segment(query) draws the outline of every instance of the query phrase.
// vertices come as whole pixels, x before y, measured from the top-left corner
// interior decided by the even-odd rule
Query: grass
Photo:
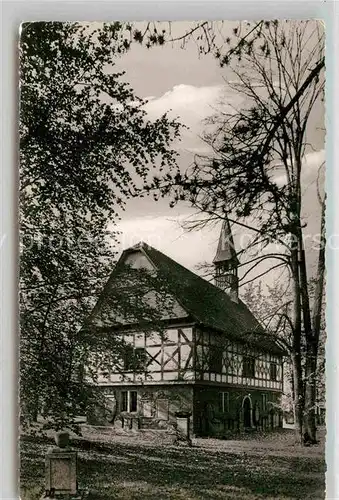
[[[73,440],[72,445],[78,452],[78,477],[80,486],[89,488],[91,492],[90,500],[109,500],[116,499],[147,500],[151,499],[164,500],[210,500],[227,499],[256,500],[277,498],[282,500],[293,499],[321,499],[325,497],[325,465],[323,444],[314,447],[304,448],[294,443],[294,434],[287,430],[275,434],[253,437],[242,440],[226,441],[207,439],[195,439],[191,449],[183,445],[178,447],[154,439],[148,441],[139,436],[119,436],[91,435],[91,439]],[[44,455],[51,441],[44,438],[36,438],[23,436],[21,440],[21,500],[37,500],[43,491],[44,479]]]

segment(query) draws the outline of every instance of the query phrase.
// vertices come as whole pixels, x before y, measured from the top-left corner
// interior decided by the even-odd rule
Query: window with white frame
[[[137,412],[138,406],[137,395],[137,391],[122,391],[121,394],[121,411],[124,412],[128,412],[130,413]]]
[[[229,392],[220,392],[219,395],[219,411],[223,413],[225,413],[229,412]]]

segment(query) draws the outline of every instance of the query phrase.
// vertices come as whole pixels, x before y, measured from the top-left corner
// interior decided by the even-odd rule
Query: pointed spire
[[[232,233],[229,221],[227,215],[226,216],[222,225],[216,254],[212,263],[216,264],[220,262],[231,261],[236,265],[239,263],[236,252]]]
[[[239,263],[236,252],[232,233],[229,221],[226,214],[223,222],[220,235],[216,254],[213,262],[215,266],[215,285],[227,293],[234,302],[238,302],[238,277],[237,272]]]

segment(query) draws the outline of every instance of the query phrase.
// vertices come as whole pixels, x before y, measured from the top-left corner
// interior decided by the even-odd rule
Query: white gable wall
[[[127,255],[124,260],[123,263],[130,266],[135,269],[142,269],[151,270],[155,269],[154,265],[144,253],[140,250],[136,250],[136,251]],[[171,315],[167,314],[164,315],[163,319],[169,319],[184,318],[188,317],[188,315],[184,308],[181,306],[177,300],[174,300],[174,296],[170,299],[173,300]]]
[[[153,265],[150,261],[145,255],[142,251],[139,250],[134,252],[127,255],[124,260],[124,264],[128,265],[135,269],[145,269],[150,270],[155,269]]]

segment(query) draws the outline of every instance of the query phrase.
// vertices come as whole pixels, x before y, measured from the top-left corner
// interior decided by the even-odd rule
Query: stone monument
[[[49,448],[45,456],[45,494],[42,498],[46,499],[73,500],[81,500],[87,497],[89,491],[82,491],[78,490],[77,475],[77,452],[71,450],[69,446],[69,433],[65,431],[56,433],[55,438],[56,446]]]
[[[179,445],[179,442],[185,442],[188,446],[192,446],[192,441],[190,435],[190,422],[191,412],[185,411],[179,411],[175,413],[176,419],[176,435],[174,443]]]

